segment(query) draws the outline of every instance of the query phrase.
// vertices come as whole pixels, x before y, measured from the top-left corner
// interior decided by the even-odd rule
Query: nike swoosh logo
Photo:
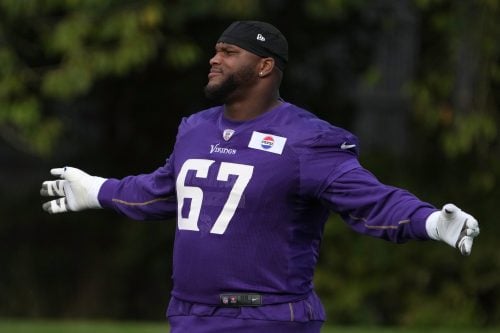
[[[354,148],[357,146],[354,144],[347,144],[347,142],[343,142],[341,146],[340,147],[341,149],[345,150],[349,149]]]

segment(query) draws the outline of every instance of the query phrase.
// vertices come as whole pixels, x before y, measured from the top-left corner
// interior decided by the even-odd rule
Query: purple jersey
[[[373,175],[361,167],[357,159],[358,139],[347,131],[333,126],[308,112],[288,103],[283,104],[251,121],[237,122],[223,118],[223,107],[215,107],[195,114],[182,120],[174,149],[164,166],[149,174],[127,177],[121,180],[111,179],[105,182],[99,193],[99,199],[103,207],[111,208],[134,219],[161,219],[177,215],[177,227],[175,239],[173,273],[174,287],[172,293],[176,298],[191,302],[218,305],[221,293],[256,293],[262,295],[262,304],[270,304],[295,301],[305,298],[312,290],[313,273],[317,260],[324,224],[331,210],[338,213],[355,231],[395,242],[401,242],[411,239],[428,239],[425,229],[425,219],[435,208],[403,190],[381,184]]]

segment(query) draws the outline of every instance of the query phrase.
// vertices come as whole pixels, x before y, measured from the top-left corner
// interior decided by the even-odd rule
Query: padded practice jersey
[[[207,304],[220,304],[220,295],[226,293],[254,293],[262,295],[262,304],[269,304],[299,300],[311,292],[313,276],[324,226],[330,211],[336,212],[357,232],[396,242],[403,242],[410,239],[429,239],[425,230],[425,219],[435,208],[403,190],[381,184],[375,177],[361,166],[357,159],[358,145],[357,138],[350,133],[319,119],[312,114],[291,104],[283,102],[278,107],[250,121],[236,122],[224,118],[222,106],[208,109],[184,119],[180,125],[174,149],[166,164],[152,173],[105,181],[99,193],[101,206],[113,209],[131,218],[141,220],[163,219],[177,215],[173,265],[173,295],[182,300]]]

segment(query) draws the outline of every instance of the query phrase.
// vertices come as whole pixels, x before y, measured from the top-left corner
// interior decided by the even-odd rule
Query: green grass
[[[129,322],[94,321],[56,321],[34,320],[23,321],[21,320],[0,320],[0,333],[168,333],[168,325],[165,323],[151,323]]]
[[[5,319],[0,321],[0,333],[168,333],[168,327],[167,323],[131,322],[91,321],[67,321],[23,320],[11,320]],[[385,328],[341,327],[325,326],[321,333],[423,333],[489,333],[500,332],[498,328],[483,329],[475,328],[464,329],[450,328],[437,328],[433,329],[425,328]]]

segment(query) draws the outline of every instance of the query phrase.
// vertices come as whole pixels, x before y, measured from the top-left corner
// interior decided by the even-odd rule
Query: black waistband
[[[253,293],[248,294],[240,293],[226,293],[220,295],[220,302],[221,306],[235,307],[256,306],[262,306],[262,295]]]

